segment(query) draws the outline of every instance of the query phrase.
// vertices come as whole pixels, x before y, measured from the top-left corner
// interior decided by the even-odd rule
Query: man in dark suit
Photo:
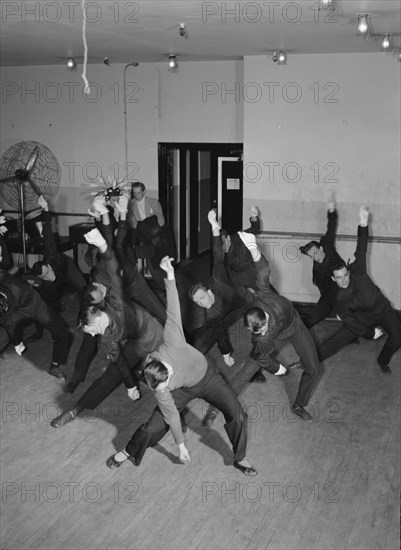
[[[332,268],[332,277],[338,288],[336,311],[347,329],[356,335],[372,339],[378,339],[383,333],[380,326],[387,332],[387,338],[377,360],[382,372],[391,374],[390,362],[393,355],[401,346],[401,314],[393,309],[388,299],[383,295],[381,291],[373,282],[367,274],[366,257],[369,232],[368,226],[369,210],[364,205],[360,209],[360,223],[358,227],[358,239],[354,262],[348,266],[342,261]]]

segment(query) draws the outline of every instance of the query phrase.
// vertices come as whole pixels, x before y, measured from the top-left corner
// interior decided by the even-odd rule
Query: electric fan
[[[42,195],[48,202],[54,197],[58,190],[61,177],[61,169],[52,152],[44,145],[35,141],[19,142],[7,149],[0,159],[0,194],[5,201],[19,212],[21,223],[23,261],[24,273],[27,273],[25,220],[38,206],[38,198]]]

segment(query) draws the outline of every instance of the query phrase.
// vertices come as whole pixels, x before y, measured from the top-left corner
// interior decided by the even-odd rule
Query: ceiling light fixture
[[[67,60],[67,66],[68,70],[73,71],[75,71],[77,67],[76,63],[74,59],[75,58],[69,57]]]
[[[370,35],[370,15],[368,14],[359,14],[358,16],[357,31],[357,36],[364,36],[368,38]]]
[[[390,34],[384,34],[383,36],[382,34],[381,48],[383,51],[387,51],[389,50],[391,45]]]
[[[285,51],[281,50],[279,51],[274,51],[273,53],[272,60],[279,65],[285,65],[287,61],[287,55]]]
[[[179,34],[181,37],[185,37],[187,33],[186,26],[186,24],[184,23],[180,23],[179,28]]]
[[[319,3],[320,10],[321,9],[332,9],[334,6],[334,0],[320,0]]]
[[[176,56],[175,54],[169,54],[168,57],[169,63],[168,70],[171,72],[173,72],[177,70],[178,69],[178,65],[177,61]]]

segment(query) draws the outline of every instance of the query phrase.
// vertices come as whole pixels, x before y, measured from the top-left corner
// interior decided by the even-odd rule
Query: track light
[[[357,36],[362,36],[369,37],[370,35],[370,15],[368,14],[359,14],[358,16],[357,31]]]
[[[75,71],[77,67],[76,63],[74,59],[75,58],[69,57],[67,61],[67,66],[68,70],[73,71]]]
[[[287,55],[285,51],[281,50],[279,52],[275,51],[274,50],[272,58],[273,62],[275,62],[279,65],[285,65],[287,61]]]
[[[320,0],[319,3],[319,8],[322,9],[332,9],[334,6],[334,0]]]
[[[382,51],[387,51],[390,49],[391,43],[390,38],[390,34],[385,34],[383,35],[382,36],[381,47]]]
[[[181,37],[185,37],[187,33],[186,26],[186,24],[184,23],[180,23],[179,28],[179,34]]]
[[[171,72],[173,72],[177,70],[178,69],[178,65],[175,54],[170,54],[168,55],[169,65],[168,70]]]

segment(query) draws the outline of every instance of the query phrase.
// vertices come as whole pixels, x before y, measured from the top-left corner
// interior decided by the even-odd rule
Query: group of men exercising
[[[269,263],[258,248],[255,235],[261,230],[258,209],[253,206],[250,212],[250,228],[230,235],[220,228],[214,209],[207,214],[212,233],[213,269],[209,282],[194,284],[189,291],[189,298],[204,310],[204,323],[189,336],[183,325],[171,249],[163,236],[164,220],[158,200],[147,200],[145,186],[138,182],[133,185],[133,196],[130,202],[124,194],[109,200],[103,192],[95,197],[90,212],[95,217],[97,227],[85,235],[86,241],[97,253],[88,284],[71,259],[57,252],[52,234],[49,207],[44,197],[38,199],[43,212],[44,259],[33,266],[33,274],[41,280],[41,285],[26,281],[6,270],[0,271],[0,303],[1,347],[5,348],[7,336],[18,354],[24,352],[23,325],[26,320],[33,319],[38,327],[38,339],[43,328],[49,329],[54,340],[50,374],[65,382],[61,364],[66,363],[71,339],[69,329],[59,313],[63,308],[60,293],[61,285],[68,281],[81,296],[78,326],[83,330],[83,339],[75,361],[74,371],[64,389],[70,394],[84,381],[91,362],[98,352],[109,360],[107,368],[89,387],[74,405],[51,422],[53,427],[59,428],[72,421],[85,409],[94,409],[121,384],[125,384],[129,399],[136,400],[141,397],[141,382],[153,391],[157,404],[148,421],[137,429],[125,447],[107,459],[107,467],[118,468],[127,460],[139,465],[147,448],[155,445],[170,428],[182,463],[191,461],[183,433],[187,430],[184,418],[185,407],[193,398],[201,398],[211,404],[203,423],[210,428],[218,410],[224,414],[226,432],[233,449],[234,467],[250,477],[258,474],[246,456],[247,438],[247,418],[237,398],[248,381],[265,382],[264,370],[281,377],[297,367],[302,369],[298,392],[292,406],[293,413],[306,423],[314,420],[306,408],[319,378],[319,363],[359,337],[376,339],[388,333],[377,361],[382,371],[391,375],[390,360],[401,345],[401,317],[367,274],[366,263],[369,210],[361,206],[355,262],[347,266],[335,248],[337,212],[333,198],[329,203],[327,233],[318,241],[312,241],[299,249],[313,260],[313,283],[319,288],[320,300],[303,320],[289,300],[279,294],[271,284]],[[208,352],[216,343],[227,368],[234,366],[233,348],[229,336],[229,328],[240,318],[251,333],[252,346],[247,369],[237,369],[232,376],[210,359]],[[153,293],[137,267],[136,245],[147,250],[159,286],[165,285],[165,297]],[[334,310],[342,322],[340,329],[324,342],[316,346],[309,330]],[[296,363],[286,356],[284,343],[290,342],[300,358]],[[145,245],[138,243],[138,235],[144,235]],[[113,229],[111,213],[117,221],[117,228]]]

